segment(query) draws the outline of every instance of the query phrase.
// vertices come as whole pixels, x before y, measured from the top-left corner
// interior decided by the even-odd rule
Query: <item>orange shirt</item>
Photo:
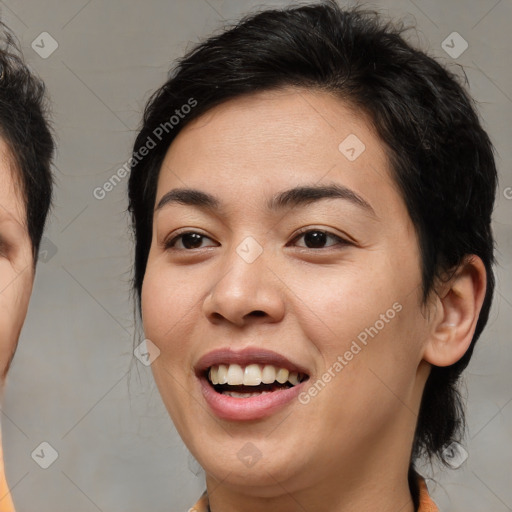
[[[14,508],[11,497],[10,491],[6,481],[3,460],[3,453],[1,445],[1,437],[0,440],[0,512],[14,512]]]
[[[439,509],[430,497],[428,491],[425,481],[421,476],[418,476],[419,492],[419,507],[418,512],[439,512]]]
[[[419,497],[419,507],[417,512],[439,512],[439,510],[431,498],[430,498],[426,484],[423,478],[418,475]],[[210,512],[209,506],[209,502],[208,497],[205,491],[201,497],[196,503],[188,512]]]

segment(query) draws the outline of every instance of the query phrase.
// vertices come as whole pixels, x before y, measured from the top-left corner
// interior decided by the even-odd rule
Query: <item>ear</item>
[[[478,319],[486,293],[487,279],[485,267],[481,259],[474,254],[466,258],[449,281],[441,286],[435,299],[435,313],[431,323],[430,334],[424,349],[423,359],[433,365],[442,367],[454,364],[465,354],[471,343]]]

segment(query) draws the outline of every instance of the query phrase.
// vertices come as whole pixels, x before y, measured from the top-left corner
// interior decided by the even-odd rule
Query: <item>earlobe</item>
[[[487,280],[485,267],[481,259],[476,254],[467,257],[459,267],[452,278],[441,286],[436,300],[437,304],[437,314],[433,315],[429,338],[424,350],[423,359],[433,365],[442,367],[454,364],[465,354],[471,343],[485,296]]]

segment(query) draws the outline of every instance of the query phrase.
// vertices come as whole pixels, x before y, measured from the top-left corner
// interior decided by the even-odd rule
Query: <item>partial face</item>
[[[142,309],[145,334],[161,352],[151,366],[163,400],[182,438],[212,480],[266,495],[282,491],[275,478],[289,491],[327,481],[380,462],[386,452],[407,466],[425,373],[420,371],[427,326],[420,305],[421,290],[420,257],[415,231],[392,177],[383,145],[364,119],[328,93],[288,89],[233,100],[217,107],[183,129],[169,149],[159,175],[152,241],[142,293]],[[201,194],[176,193],[183,189],[194,189],[215,199],[206,202]]]
[[[15,170],[7,147],[4,141],[0,139],[0,181],[2,185],[0,189],[0,387],[2,387],[8,367],[14,353],[19,336],[26,314],[34,276],[33,269],[32,249],[25,218],[25,209],[21,189],[15,174]]]

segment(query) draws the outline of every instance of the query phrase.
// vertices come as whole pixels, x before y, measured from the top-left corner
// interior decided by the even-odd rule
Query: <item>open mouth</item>
[[[235,398],[250,398],[291,388],[308,379],[308,375],[272,365],[252,364],[244,366],[237,364],[220,364],[211,366],[205,370],[205,376],[207,380],[216,392],[228,396]]]

